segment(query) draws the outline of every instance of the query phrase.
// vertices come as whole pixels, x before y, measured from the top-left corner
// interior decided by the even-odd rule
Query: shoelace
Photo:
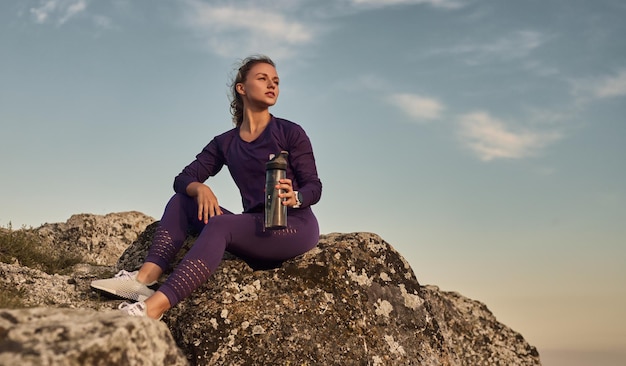
[[[118,307],[118,309],[123,311],[127,313],[128,315],[135,316],[148,317],[145,303],[141,302],[133,303],[126,302],[122,302]],[[156,320],[162,320],[163,314]]]
[[[129,315],[138,316],[146,316],[145,312],[146,310],[142,303],[136,303],[122,302],[118,307],[119,310],[123,310],[127,312]]]
[[[139,282],[136,277],[138,271],[135,271],[131,272],[124,270],[120,270],[115,276],[114,274],[114,278],[123,278],[121,279],[127,278],[131,280],[133,280],[142,284],[148,287],[153,285],[156,284],[156,280],[151,283],[147,283]]]
[[[116,278],[131,278],[133,277],[135,273],[133,272],[129,272],[125,270],[121,270],[113,277]]]

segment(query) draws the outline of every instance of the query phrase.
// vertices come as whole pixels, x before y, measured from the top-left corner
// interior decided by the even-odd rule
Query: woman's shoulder
[[[213,137],[213,139],[206,145],[205,150],[214,151],[222,153],[228,150],[228,148],[233,139],[236,135],[237,130],[238,129],[234,128]]]
[[[298,125],[298,124],[294,122],[284,118],[278,117],[272,115],[272,118],[278,123],[276,124],[288,126]]]
[[[287,119],[274,117],[275,122],[274,127],[271,135],[278,141],[281,148],[288,151],[292,148],[310,145],[309,139],[304,129],[298,124]]]
[[[217,142],[222,143],[225,141],[229,141],[230,140],[237,134],[238,128],[235,127],[218,135],[213,138],[217,141]]]
[[[278,128],[288,132],[295,131],[303,131],[303,129],[299,124],[289,120],[282,118],[273,116],[274,119]]]

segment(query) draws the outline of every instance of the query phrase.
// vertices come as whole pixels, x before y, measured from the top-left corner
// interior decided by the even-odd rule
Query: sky
[[[314,208],[322,232],[372,232],[381,236],[408,260],[421,284],[435,285],[486,304],[500,322],[521,333],[539,352],[544,365],[625,365],[626,353],[626,2],[619,0],[278,0],[266,1],[136,0],[3,0],[0,11],[0,225],[16,228],[66,221],[72,214],[139,211],[158,219],[172,192],[172,180],[214,136],[232,128],[228,105],[228,86],[238,61],[252,53],[272,56],[281,79],[281,94],[272,114],[299,123],[311,138],[323,187],[322,200]],[[208,181],[223,207],[241,212],[240,198],[226,170]]]

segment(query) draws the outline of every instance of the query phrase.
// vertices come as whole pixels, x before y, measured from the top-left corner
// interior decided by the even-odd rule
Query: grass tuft
[[[45,245],[40,237],[31,229],[23,228],[19,230],[13,230],[10,222],[7,228],[0,228],[0,262],[9,263],[19,262],[20,265],[41,270],[49,274],[63,274],[76,264],[80,263],[82,260],[81,256],[66,249],[50,250],[49,246]]]

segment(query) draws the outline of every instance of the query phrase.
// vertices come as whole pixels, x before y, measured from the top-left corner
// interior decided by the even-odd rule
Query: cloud
[[[311,27],[292,19],[285,14],[281,13],[280,9],[270,9],[265,6],[261,8],[254,5],[215,5],[194,0],[186,1],[189,6],[186,18],[186,25],[198,32],[198,36],[207,42],[214,52],[225,57],[239,57],[243,54],[250,53],[264,53],[269,54],[273,57],[287,57],[296,53],[293,47],[307,44],[313,41],[315,34]]]
[[[589,78],[573,80],[572,82],[574,94],[584,99],[602,99],[615,97],[626,96],[626,69],[623,69],[615,75],[596,78]]]
[[[545,44],[551,38],[537,31],[519,31],[512,34],[498,38],[489,42],[477,43],[467,42],[459,45],[432,51],[431,54],[449,54],[466,56],[466,62],[470,64],[480,64],[496,60],[509,60],[523,58],[527,56],[534,50]]]
[[[110,17],[99,15],[94,15],[93,20],[94,24],[99,28],[104,29],[116,29],[116,27]]]
[[[48,22],[52,22],[58,25],[62,25],[72,18],[86,10],[87,4],[85,0],[41,0],[38,7],[30,8],[30,12],[36,23],[43,24]]]
[[[357,6],[380,7],[399,5],[426,4],[436,8],[451,9],[455,9],[463,7],[465,5],[463,1],[457,0],[351,0],[352,4]]]
[[[558,75],[560,74],[560,71],[557,67],[549,66],[542,62],[537,60],[528,60],[524,63],[523,68],[541,77],[548,77]]]
[[[534,155],[549,144],[561,138],[560,134],[553,132],[536,132],[525,130],[514,131],[507,127],[505,123],[490,116],[488,113],[479,111],[460,116],[460,134],[462,139],[469,149],[473,151],[482,161],[490,161],[496,159],[518,159]]]
[[[599,83],[594,91],[596,96],[600,98],[614,97],[626,95],[626,70],[622,70],[617,76],[613,77],[606,78]]]
[[[399,108],[410,117],[416,120],[432,120],[440,118],[441,113],[445,107],[440,102],[432,98],[428,98],[413,94],[397,93],[389,96],[387,100],[389,103]]]

